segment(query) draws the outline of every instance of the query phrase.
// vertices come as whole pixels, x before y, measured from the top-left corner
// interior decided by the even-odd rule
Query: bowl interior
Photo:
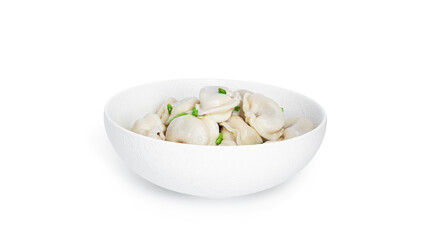
[[[190,97],[198,97],[201,88],[207,86],[223,86],[233,90],[246,89],[253,92],[260,93],[275,100],[278,104],[284,108],[286,118],[293,117],[304,117],[309,119],[318,127],[325,119],[325,114],[321,106],[314,101],[298,93],[278,87],[259,83],[233,80],[209,79],[183,79],[179,80],[170,80],[140,85],[123,91],[113,97],[107,104],[105,108],[105,113],[113,122],[126,129],[130,129],[135,121],[148,113],[156,112],[159,106],[169,97],[173,97],[178,100]]]

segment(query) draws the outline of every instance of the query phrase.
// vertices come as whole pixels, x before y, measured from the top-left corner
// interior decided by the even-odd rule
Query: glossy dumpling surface
[[[167,129],[166,134],[166,140],[174,142],[191,144],[204,145],[215,145],[215,142],[218,137],[219,133],[219,126],[213,119],[208,116],[201,118],[196,117],[192,115],[185,115],[176,118],[170,123]]]
[[[172,104],[171,105],[178,101],[176,99],[171,97],[171,98],[166,99],[159,108],[157,112],[157,114],[160,118],[163,124],[166,124],[170,115],[168,109],[168,104]]]
[[[131,130],[132,131],[139,134],[153,138],[158,139],[165,140],[165,137],[164,132],[166,128],[157,114],[151,113],[149,114],[148,114],[142,118],[137,120],[134,124]]]
[[[252,94],[252,92],[248,90],[244,89],[240,89],[235,92],[238,92],[241,97],[241,99],[242,99],[237,107],[239,107],[239,110],[237,111],[233,111],[232,115],[236,115],[241,116],[244,120],[245,118],[244,112],[242,108],[243,102],[243,98],[246,93],[248,93]]]
[[[200,100],[200,104],[196,106],[200,115],[208,115],[217,122],[222,122],[227,120],[231,116],[232,112],[236,106],[238,106],[241,100],[240,94],[237,92],[231,92],[228,88],[215,86],[209,86],[201,89],[199,96]],[[221,88],[227,93],[220,93],[219,90]]]
[[[284,114],[280,106],[276,102],[271,99],[260,94],[245,93],[243,99],[242,108],[244,112],[245,120],[251,126],[264,138],[268,140],[276,140],[280,138],[283,132],[283,128],[285,120]]]
[[[237,146],[237,143],[236,143],[234,134],[226,129],[227,128],[222,127],[221,132],[223,135],[223,139],[220,145],[221,146]]]
[[[284,135],[284,139],[288,139],[296,137],[304,134],[314,129],[315,125],[308,119],[300,117],[293,117],[295,118],[290,118],[285,121],[284,129],[285,128],[283,135]]]
[[[231,116],[229,120],[220,124],[227,130],[233,134],[237,145],[243,145],[260,144],[263,142],[262,139],[257,132],[244,121],[242,117],[238,116]]]
[[[183,99],[179,101],[172,104],[172,110],[170,115],[166,123],[166,124],[170,124],[169,123],[175,116],[184,112],[188,112],[192,110],[192,109],[199,101],[198,99],[193,97],[194,98],[189,98]]]

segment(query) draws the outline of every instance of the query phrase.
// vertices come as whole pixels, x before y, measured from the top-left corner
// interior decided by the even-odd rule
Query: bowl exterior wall
[[[116,151],[136,173],[152,183],[173,191],[208,198],[223,198],[239,196],[257,192],[271,188],[285,181],[305,166],[313,157],[320,146],[326,130],[326,124],[319,126],[311,133],[289,140],[258,145],[231,147],[200,146],[167,142],[151,139],[125,130],[105,116],[105,126],[108,137]]]

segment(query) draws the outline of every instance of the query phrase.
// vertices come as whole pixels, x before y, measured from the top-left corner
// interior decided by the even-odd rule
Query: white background
[[[427,79],[427,9],[425,1],[362,0],[358,1],[124,1],[7,1],[0,2],[0,239],[427,239],[427,89],[423,84]],[[313,161],[293,179],[273,189],[249,196],[225,200],[207,200],[171,192],[152,185],[131,172],[114,152],[103,129],[103,107],[109,97],[125,88],[151,81],[195,77],[224,78],[264,82],[300,92],[318,101],[327,110],[329,122],[325,139]]]

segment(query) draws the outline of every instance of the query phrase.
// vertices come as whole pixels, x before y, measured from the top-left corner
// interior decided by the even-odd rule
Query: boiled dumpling
[[[168,121],[169,116],[170,116],[168,108],[169,103],[171,105],[178,101],[174,98],[170,97],[171,98],[166,99],[162,104],[159,109],[158,108],[157,114],[160,118],[163,124],[166,124]]]
[[[192,115],[183,115],[185,116],[180,116],[174,119],[169,125],[166,132],[166,140],[174,142],[183,143],[202,145],[215,145],[215,142],[219,135],[219,126],[213,119],[208,116],[201,118],[196,117]]]
[[[134,124],[131,130],[132,131],[139,134],[153,138],[158,139],[165,140],[165,137],[164,132],[166,128],[157,114],[151,113],[149,114],[148,114],[142,118],[137,120]]]
[[[181,100],[172,104],[172,110],[170,115],[166,123],[167,124],[177,115],[184,112],[188,112],[192,110],[192,108],[200,101],[196,98],[188,98]]]
[[[168,98],[164,101],[155,114],[148,114],[135,122],[131,130],[136,133],[158,139],[181,143],[204,145],[234,146],[267,143],[293,138],[304,134],[314,129],[314,125],[310,120],[303,118],[291,118],[285,121],[285,116],[282,109],[276,102],[269,98],[243,89],[232,91],[224,87],[208,86],[201,89],[199,95],[200,100],[194,97],[178,101],[174,98]]]
[[[239,105],[237,106],[239,110],[235,111],[233,111],[232,115],[236,115],[241,116],[244,120],[245,118],[244,112],[242,108],[243,101],[240,101]],[[253,93],[245,89],[240,89],[236,91],[236,93],[237,91],[243,100],[243,96],[247,93],[248,93],[252,94]]]
[[[242,108],[245,115],[245,121],[251,126],[264,138],[268,140],[277,140],[282,135],[285,118],[281,108],[276,102],[271,99],[260,94],[244,93]]]
[[[222,127],[221,132],[223,135],[223,139],[220,145],[221,146],[237,146],[237,144],[235,140],[234,134],[226,129],[227,128]]]
[[[213,86],[209,86],[201,89],[199,96],[200,100],[200,104],[196,106],[199,115],[208,115],[212,117],[216,122],[222,122],[227,120],[231,115],[235,107],[239,105],[241,98],[239,92],[232,92],[228,89],[224,87]]]
[[[259,144],[263,142],[262,139],[255,130],[251,127],[239,116],[231,116],[229,120],[220,124],[224,128],[233,134],[237,145],[244,145]]]
[[[300,117],[295,117],[286,120],[284,126],[284,131],[283,136],[284,134],[284,139],[288,139],[296,137],[304,134],[314,129],[315,127],[313,123],[308,119]]]
[[[252,93],[252,92],[248,90],[244,89],[240,89],[235,92],[238,92],[242,97],[247,93],[253,94]]]

